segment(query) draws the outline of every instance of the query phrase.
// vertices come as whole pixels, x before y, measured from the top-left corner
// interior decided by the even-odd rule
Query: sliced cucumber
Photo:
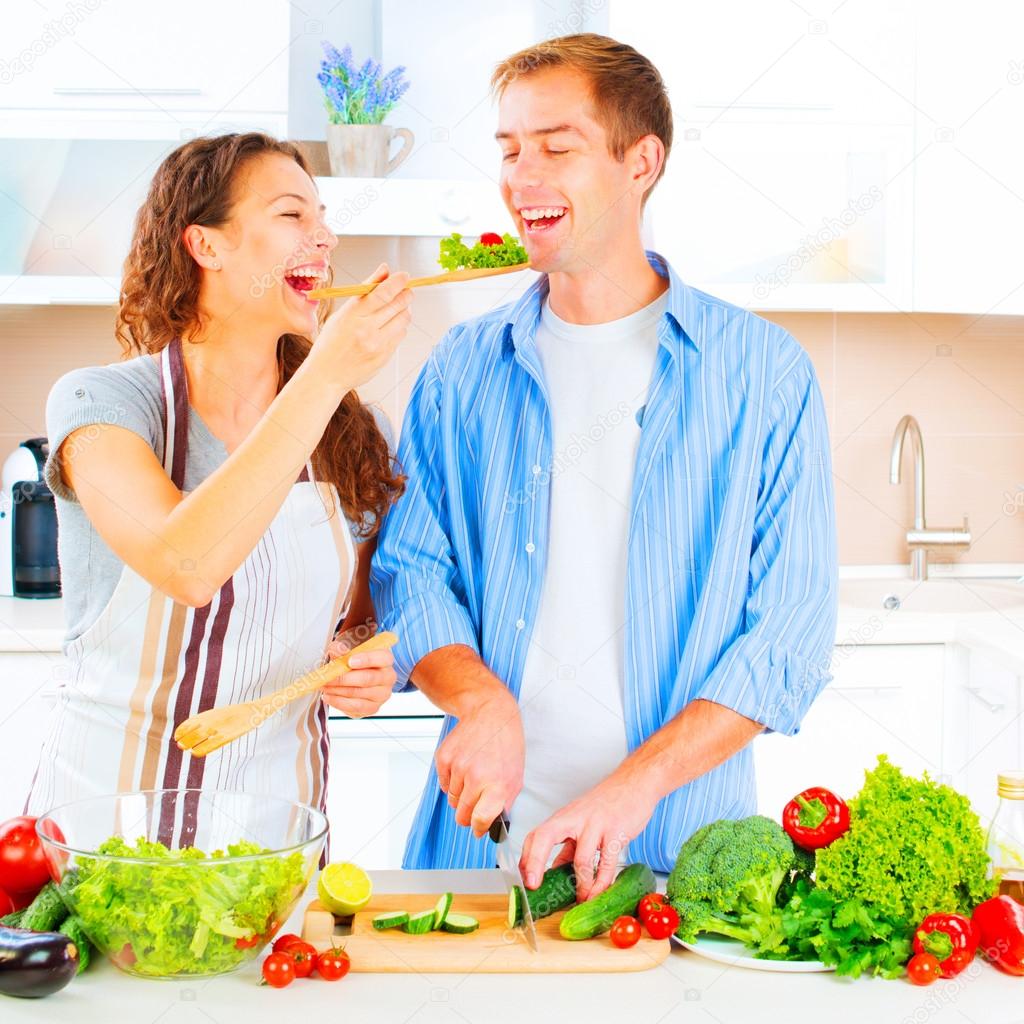
[[[507,927],[512,928],[516,927],[519,918],[520,908],[520,897],[518,887],[513,886],[509,891],[508,898],[507,921]]]
[[[442,930],[456,934],[468,934],[478,929],[479,925],[478,920],[469,915],[452,912],[448,913],[442,926]]]
[[[376,914],[372,920],[373,928],[377,930],[384,930],[401,927],[409,921],[410,916],[407,911],[399,910]]]
[[[453,898],[452,892],[446,892],[438,899],[434,912],[433,930],[437,930],[442,927],[447,916],[451,909]]]
[[[403,930],[410,934],[423,934],[432,931],[435,914],[435,910],[431,909],[410,915],[408,919],[403,926]]]

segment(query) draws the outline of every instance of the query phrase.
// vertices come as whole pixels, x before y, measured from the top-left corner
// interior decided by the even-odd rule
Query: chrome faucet
[[[962,528],[940,528],[930,529],[926,526],[925,511],[925,464],[923,440],[918,422],[912,415],[903,415],[896,428],[891,449],[890,482],[894,485],[901,484],[901,469],[904,441],[907,434],[911,436],[914,465],[914,527],[907,532],[907,540],[911,555],[911,574],[913,579],[918,581],[927,579],[927,552],[931,549],[947,550],[952,549],[968,550],[972,540],[968,524],[968,518],[965,513]]]

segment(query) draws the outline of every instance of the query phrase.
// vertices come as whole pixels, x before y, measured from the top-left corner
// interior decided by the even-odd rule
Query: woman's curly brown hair
[[[275,154],[292,158],[309,174],[309,168],[299,148],[259,132],[196,138],[175,149],[164,159],[154,176],[146,199],[136,217],[129,253],[125,261],[115,334],[127,353],[158,353],[176,337],[187,339],[199,324],[200,269],[183,242],[183,233],[190,224],[221,228],[231,217],[235,182],[246,163],[261,156]],[[375,535],[384,515],[404,490],[405,477],[400,474],[371,410],[362,403],[354,390],[343,396],[311,458],[316,478],[335,485],[345,516],[358,525],[364,539]],[[287,333],[278,340],[279,390],[292,377],[312,348],[311,338]]]

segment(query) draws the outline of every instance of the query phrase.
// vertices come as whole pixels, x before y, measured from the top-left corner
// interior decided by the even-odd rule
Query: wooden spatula
[[[525,270],[530,268],[530,264],[527,262],[504,267],[464,269],[423,277],[410,279],[407,286],[410,288],[470,280]],[[305,294],[312,299],[326,299],[364,295],[374,290],[380,282],[372,282],[345,286],[313,289]]]
[[[393,647],[398,637],[392,632],[384,631],[376,634],[347,653],[307,673],[281,689],[253,701],[208,710],[191,717],[180,724],[174,732],[174,738],[180,749],[190,751],[194,757],[202,757],[251,731],[290,702],[310,693],[350,671],[349,658],[356,653]]]

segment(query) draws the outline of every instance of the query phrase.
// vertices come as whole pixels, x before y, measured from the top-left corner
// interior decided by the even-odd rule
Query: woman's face
[[[220,229],[202,229],[213,247],[219,270],[206,265],[203,284],[205,304],[218,316],[240,316],[258,321],[261,330],[272,330],[277,337],[287,332],[310,336],[316,332],[318,301],[308,299],[305,294],[327,280],[330,256],[338,241],[324,220],[324,210],[312,179],[293,159],[277,153],[252,159],[239,173],[230,220]]]

